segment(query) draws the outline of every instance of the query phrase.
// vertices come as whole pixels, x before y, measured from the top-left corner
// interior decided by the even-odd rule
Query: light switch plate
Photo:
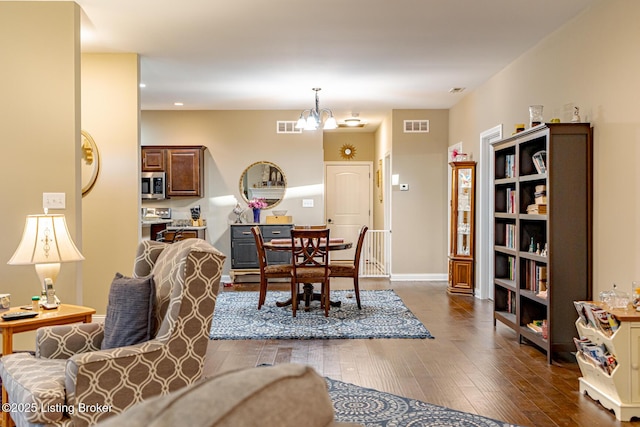
[[[303,199],[302,202],[302,207],[314,207],[314,200],[312,199]]]
[[[48,209],[65,209],[66,205],[66,193],[43,193],[43,208]]]

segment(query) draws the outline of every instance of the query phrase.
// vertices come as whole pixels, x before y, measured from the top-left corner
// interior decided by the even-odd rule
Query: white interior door
[[[332,259],[353,259],[355,246],[360,228],[364,225],[371,226],[372,193],[372,162],[342,162],[325,164],[325,216],[327,224],[331,230],[331,236],[343,238],[354,243],[354,249],[342,251],[334,251],[331,255]]]

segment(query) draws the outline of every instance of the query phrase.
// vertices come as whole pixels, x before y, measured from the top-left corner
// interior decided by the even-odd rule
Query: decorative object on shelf
[[[550,123],[561,123],[561,120],[558,118],[552,118],[550,121]]]
[[[201,224],[199,224],[200,216],[200,205],[190,208],[190,211],[192,223],[193,226],[197,226]]]
[[[242,223],[242,214],[244,211],[244,210],[240,205],[238,202],[233,210],[233,213],[236,215],[236,219],[234,223],[238,224],[241,223]]]
[[[515,125],[515,132],[511,135],[524,131],[525,129],[525,125],[524,123],[520,123]]]
[[[42,295],[47,296],[47,283],[53,288],[60,269],[60,263],[80,261],[85,259],[75,245],[69,233],[64,214],[53,214],[49,215],[45,209],[45,215],[28,215],[26,220],[22,238],[19,245],[8,264],[13,265],[34,265],[42,287]]]
[[[355,157],[356,153],[356,147],[351,144],[344,144],[340,149],[339,151],[342,158],[346,160],[351,160]]]
[[[467,153],[464,153],[457,150],[459,149],[454,148],[451,152],[451,161],[454,162],[458,162],[465,161],[469,160],[469,157]]]
[[[543,106],[541,105],[531,105],[529,107],[530,123],[530,127],[534,127],[540,125],[543,121]]]
[[[268,206],[264,198],[255,198],[248,202],[248,207],[252,209],[253,213],[254,223],[260,223],[260,217],[261,209],[265,208]]]
[[[533,238],[533,236],[530,241],[530,243],[529,247],[528,252],[531,253],[535,252],[535,244]]]
[[[324,130],[336,129],[338,125],[336,120],[333,115],[332,111],[328,109],[319,109],[319,100],[318,93],[322,88],[312,88],[315,92],[315,104],[314,108],[308,109],[302,111],[296,125],[296,129],[311,130],[316,130],[323,122],[322,116],[326,114],[328,116],[323,125]]]
[[[581,119],[579,113],[579,107],[575,106],[574,109],[573,115],[571,121],[573,123],[577,123],[581,122]]]
[[[275,216],[285,216],[287,212],[287,210],[272,210],[272,214]]]
[[[640,281],[633,281],[632,284],[632,303],[633,307],[637,309],[640,305]]]
[[[546,173],[546,150],[541,150],[533,154],[532,159],[537,172],[541,174]]]

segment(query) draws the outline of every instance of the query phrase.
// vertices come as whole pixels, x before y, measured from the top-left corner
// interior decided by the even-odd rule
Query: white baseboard
[[[101,314],[99,315],[93,315],[92,318],[92,323],[104,323],[106,316]]]
[[[448,281],[448,274],[443,273],[441,274],[392,274],[390,278],[391,281]]]

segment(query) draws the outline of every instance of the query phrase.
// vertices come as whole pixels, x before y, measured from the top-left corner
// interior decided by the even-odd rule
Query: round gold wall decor
[[[354,158],[356,154],[356,149],[353,145],[349,144],[344,144],[340,149],[340,156],[344,159],[346,160],[350,160]]]
[[[100,168],[100,157],[96,143],[88,132],[81,131],[81,150],[82,158],[81,162],[82,184],[82,197],[86,196],[94,186],[98,176]]]

